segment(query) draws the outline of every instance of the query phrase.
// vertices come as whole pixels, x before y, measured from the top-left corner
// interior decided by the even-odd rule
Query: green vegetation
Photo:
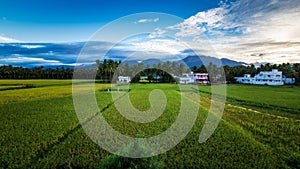
[[[151,158],[139,159],[124,158],[111,154],[97,145],[86,135],[78,121],[73,105],[72,96],[72,81],[64,80],[5,80],[0,82],[0,116],[1,125],[0,132],[0,168],[125,168],[249,168],[300,168],[300,123],[299,118],[300,108],[296,101],[300,98],[299,87],[277,87],[263,86],[231,85],[227,87],[228,98],[223,117],[217,129],[209,140],[202,144],[198,143],[199,134],[207,116],[207,110],[210,104],[210,86],[199,86],[201,107],[195,124],[185,139],[168,152]],[[99,108],[110,125],[116,130],[129,136],[150,137],[161,133],[171,126],[177,117],[180,106],[180,94],[177,85],[169,84],[138,84],[130,85],[130,92],[123,90],[121,85],[113,87],[108,84],[96,84],[96,95]],[[111,92],[120,92],[120,97],[128,94],[134,106],[140,110],[147,110],[150,106],[148,99],[149,95],[153,89],[161,89],[165,94],[168,101],[164,113],[157,119],[151,123],[139,124],[128,120],[118,113],[112,101]],[[191,99],[196,98],[195,88],[182,93]],[[82,91],[85,91],[85,81],[78,81],[83,87]],[[27,88],[18,88],[26,85],[35,86]],[[106,90],[116,88],[121,90]],[[96,117],[98,112],[92,112]]]
[[[286,116],[291,116],[295,118],[299,118],[300,106],[299,102],[300,90],[300,86],[267,86],[245,85],[227,85],[227,101],[232,102],[230,103],[246,106],[251,108],[252,107],[261,111],[266,111],[266,113],[272,110],[272,114],[274,112],[279,115]],[[199,89],[202,94],[206,93],[210,93],[211,87],[209,86],[200,86]]]
[[[103,83],[109,83],[115,80],[113,77],[124,76],[130,76],[133,83],[140,82],[152,82],[173,83],[175,81],[170,74],[181,76],[186,73],[190,73],[190,71],[197,73],[206,73],[209,69],[210,79],[212,81],[220,82],[220,77],[226,77],[226,81],[229,83],[236,83],[234,76],[235,77],[241,77],[245,74],[251,74],[252,77],[261,71],[271,71],[273,68],[283,72],[283,75],[290,78],[296,78],[296,82],[300,82],[300,63],[291,64],[287,63],[279,64],[270,64],[268,63],[256,68],[253,64],[248,66],[237,66],[231,67],[226,65],[219,67],[212,63],[205,65],[189,67],[183,63],[173,62],[168,61],[151,65],[145,65],[142,63],[131,65],[125,64],[120,61],[106,60],[103,61],[97,60],[91,68],[85,68],[77,69],[76,74],[76,79],[97,79]],[[54,69],[48,68],[44,68],[43,66],[32,68],[14,67],[11,65],[0,66],[0,79],[72,79],[74,70],[70,68],[65,68],[63,67]],[[147,77],[147,80],[143,79],[139,77]],[[226,73],[224,76],[222,72]]]
[[[152,82],[162,82],[166,83],[171,82],[175,82],[171,75],[165,72],[173,73],[177,75],[181,75],[190,71],[185,67],[183,63],[178,64],[174,62],[167,61],[167,62],[150,65],[145,66],[141,63],[129,66],[128,63],[124,64],[121,64],[121,61],[106,60],[106,59],[102,61],[96,60],[95,64],[88,68],[83,68],[77,69],[76,74],[76,79],[97,79],[102,83],[109,83],[113,80],[113,76],[118,77],[119,75],[132,77],[132,82],[139,82],[141,76],[147,76],[148,80]],[[62,68],[44,68],[43,66],[32,68],[14,67],[11,65],[4,65],[0,67],[0,79],[72,79],[73,75],[74,69],[61,67]]]
[[[273,154],[277,156],[278,163],[282,167],[300,168],[300,144],[298,140],[300,139],[300,109],[298,102],[300,95],[299,87],[291,86],[264,86],[242,85],[229,85],[227,88],[227,104],[222,118],[232,124],[242,128],[244,132],[250,134],[251,137],[263,144],[269,149],[273,151]],[[209,86],[199,86],[199,92],[206,96],[201,100],[203,101],[202,105],[208,108],[209,106],[209,98],[211,87]]]

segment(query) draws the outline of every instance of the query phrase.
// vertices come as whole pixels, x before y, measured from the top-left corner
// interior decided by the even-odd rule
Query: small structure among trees
[[[177,83],[182,84],[201,84],[205,85],[210,84],[208,73],[194,73],[192,72],[188,74],[184,74],[183,76],[175,76],[175,78],[177,82]]]
[[[129,76],[118,76],[118,79],[117,84],[125,84],[130,83],[131,79]]]

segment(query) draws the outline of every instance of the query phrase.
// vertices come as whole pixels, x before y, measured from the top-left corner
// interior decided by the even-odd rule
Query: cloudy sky
[[[85,47],[81,54],[86,58],[80,60],[86,64],[105,56],[115,58],[126,56],[147,58],[172,59],[189,55],[186,51],[191,48],[198,54],[241,61],[248,63],[266,62],[275,63],[289,62],[294,63],[300,63],[300,0],[236,0],[228,1],[212,0],[208,1],[196,0],[176,0],[170,1],[152,0],[142,1],[138,0],[110,1],[94,1],[90,0],[82,1],[76,0],[71,2],[66,0],[57,0],[47,1],[31,0],[25,1],[11,0],[2,2],[0,8],[0,64],[9,64],[28,67],[43,65],[57,65],[74,66],[81,50]],[[153,14],[137,15],[131,15],[143,12],[158,12],[166,14],[157,15]],[[91,40],[100,42],[94,43],[84,43]],[[143,31],[148,33],[137,36]],[[121,35],[128,35],[133,35],[125,38]],[[111,49],[108,53],[102,52]],[[132,16],[123,18],[128,15]]]

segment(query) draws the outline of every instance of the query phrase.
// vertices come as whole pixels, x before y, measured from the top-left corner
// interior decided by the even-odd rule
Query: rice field
[[[180,108],[180,99],[182,95],[201,105],[196,120],[191,130],[183,140],[172,149],[159,155],[148,158],[136,159],[121,157],[112,154],[97,145],[84,131],[78,119],[74,108],[72,96],[72,81],[68,80],[0,80],[0,119],[1,123],[0,148],[0,168],[137,168],[300,168],[300,123],[299,118],[300,109],[299,104],[300,92],[299,87],[282,87],[235,85],[227,86],[227,99],[223,116],[217,128],[211,137],[205,142],[201,144],[197,141],[208,114],[208,109],[211,104],[210,86],[199,86],[200,100],[195,99],[195,89],[188,90],[183,93],[178,92],[178,86],[174,84],[133,84],[128,91],[117,91],[108,90],[114,88],[122,89],[124,86],[113,86],[109,84],[95,84],[95,94],[100,112],[115,130],[125,135],[146,138],[158,135],[169,128],[177,119]],[[149,95],[154,89],[160,89],[165,94],[167,101],[165,109],[160,117],[150,123],[137,123],[123,117],[118,111],[111,96],[113,92],[119,94],[119,98],[128,96],[135,108],[141,111],[147,111],[151,106]],[[94,118],[99,117],[99,112],[92,112]],[[77,82],[84,86],[86,81]],[[87,88],[83,87],[83,94]]]

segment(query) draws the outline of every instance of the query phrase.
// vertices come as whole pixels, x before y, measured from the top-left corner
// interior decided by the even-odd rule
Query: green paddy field
[[[198,139],[208,113],[208,109],[211,103],[211,86],[202,86],[186,91],[185,95],[193,96],[198,89],[200,96],[200,100],[193,100],[200,103],[200,107],[197,119],[191,131],[180,143],[168,152],[153,157],[141,159],[134,159],[124,158],[113,155],[96,144],[86,135],[78,121],[73,105],[71,80],[0,80],[0,87],[0,168],[143,168],[300,168],[300,86],[275,86],[227,85],[227,98],[224,112],[222,119],[214,133],[205,143],[199,144]],[[132,136],[142,133],[142,137],[150,137],[159,134],[169,128],[176,119],[179,111],[181,94],[178,90],[178,86],[174,84],[136,84],[130,85],[130,92],[124,92],[120,97],[129,94],[133,105],[140,110],[147,110],[150,106],[148,99],[150,92],[155,89],[161,89],[165,94],[168,101],[164,112],[159,118],[152,122],[143,124],[133,122],[120,115],[114,106],[111,94],[107,89],[113,87],[109,84],[103,84],[95,83],[95,90],[99,108],[109,124],[120,133]],[[77,83],[85,83],[83,80]],[[86,91],[83,87],[82,92]]]

